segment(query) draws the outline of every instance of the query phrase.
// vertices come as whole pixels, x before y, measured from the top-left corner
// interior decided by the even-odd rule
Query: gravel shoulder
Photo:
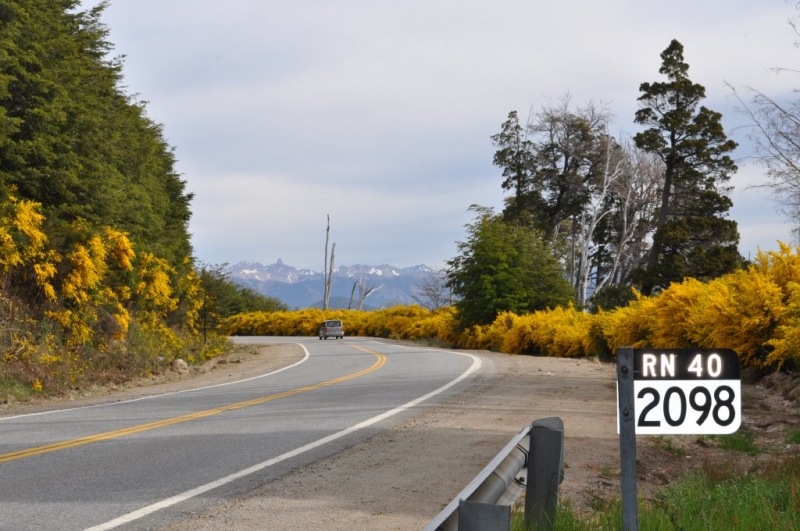
[[[346,450],[249,492],[199,512],[185,514],[183,520],[162,529],[172,531],[213,529],[240,530],[263,529],[395,530],[422,529],[518,432],[535,419],[557,416],[565,423],[565,479],[560,488],[560,496],[581,512],[589,512],[594,501],[619,494],[619,444],[616,432],[615,365],[590,359],[545,358],[472,351],[484,360],[485,369],[472,380],[465,392]],[[128,399],[247,378],[282,368],[302,359],[302,350],[294,344],[261,346],[240,346],[231,354],[184,374],[171,373],[155,380],[140,381],[122,389],[94,389],[90,396],[76,396],[29,405],[6,405],[0,416]],[[689,436],[669,438],[638,438],[640,494],[646,496],[688,469],[713,463],[729,463],[730,456],[708,441]],[[800,389],[783,383],[770,386],[759,383],[745,384],[745,425],[757,431],[763,445],[771,441],[776,452],[800,453],[800,445],[784,445],[780,434],[800,425],[797,404],[783,396],[786,389]],[[738,463],[760,458],[733,456]],[[790,381],[800,384],[800,377]]]
[[[228,383],[267,374],[298,362],[304,357],[304,351],[295,345],[238,345],[229,353],[198,366],[192,366],[183,371],[173,370],[148,378],[140,378],[119,386],[93,386],[88,389],[75,390],[66,395],[22,403],[18,402],[0,403],[0,418],[14,415],[35,413],[77,407],[89,406],[122,401]]]

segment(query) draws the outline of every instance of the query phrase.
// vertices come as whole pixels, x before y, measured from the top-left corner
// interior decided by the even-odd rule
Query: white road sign
[[[665,349],[645,350],[634,350],[634,374],[633,378],[635,419],[635,434],[728,434],[737,431],[741,423],[741,387],[739,357],[730,349],[704,350],[683,349],[673,350]]]

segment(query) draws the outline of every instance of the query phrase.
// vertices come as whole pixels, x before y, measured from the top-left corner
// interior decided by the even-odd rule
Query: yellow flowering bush
[[[135,265],[136,275],[134,294],[138,307],[154,320],[176,309],[178,305],[178,301],[173,295],[171,276],[175,274],[175,270],[167,264],[165,260],[159,258],[151,253],[144,252],[140,254]]]
[[[800,283],[791,281],[786,283],[786,289],[789,294],[786,310],[780,325],[776,326],[774,336],[765,343],[774,349],[761,361],[760,366],[781,366],[789,360],[800,361]]]
[[[39,258],[44,251],[47,239],[42,227],[45,217],[40,212],[39,204],[24,200],[19,202],[14,196],[10,196],[0,203],[0,272],[7,273],[11,268],[20,266],[32,260]]]
[[[83,219],[58,224],[60,253],[53,250],[43,229],[45,220],[39,204],[10,197],[0,200],[0,376],[45,391],[56,391],[80,384],[87,378],[121,381],[131,376],[163,370],[177,356],[200,361],[219,355],[230,347],[226,339],[213,334],[204,341],[198,336],[196,328],[200,304],[198,279],[187,256],[180,275],[163,259],[149,252],[137,253],[127,234],[113,227],[96,228]]]
[[[190,269],[187,273],[178,277],[176,283],[176,291],[175,296],[180,301],[177,310],[179,318],[184,330],[188,333],[198,333],[200,329],[200,315],[203,304],[203,300],[201,293],[200,279],[194,270]],[[189,266],[189,263],[185,263],[184,266]]]
[[[46,248],[48,239],[42,228],[45,218],[38,203],[25,200],[20,201],[9,195],[4,201],[0,201],[0,275],[8,276],[14,272],[22,280],[31,277],[36,285],[41,289],[48,300],[55,300],[56,296],[51,280],[56,274],[56,265],[61,259],[56,253]]]
[[[456,347],[471,349],[492,349],[507,353],[570,357],[608,355],[625,346],[637,348],[730,348],[738,353],[744,366],[780,368],[788,362],[800,363],[800,252],[781,243],[779,251],[760,253],[752,266],[705,283],[690,278],[672,285],[657,296],[645,297],[634,290],[635,299],[627,306],[591,315],[569,306],[520,316],[509,312],[500,313],[491,324],[459,330],[456,325],[456,309],[446,308],[432,312],[416,306],[391,308],[367,312],[336,310],[325,312],[314,309],[287,312],[243,314],[227,319],[226,330],[232,334],[283,335],[315,335],[317,323],[324,319],[343,319],[347,335],[362,335],[403,339],[434,339]]]
[[[690,324],[690,337],[697,346],[708,348],[721,347],[730,348],[737,352],[745,364],[763,367],[773,363],[767,361],[770,341],[774,336],[778,324],[784,321],[788,308],[786,304],[784,291],[767,275],[763,275],[753,268],[743,271],[739,271],[713,281],[706,286],[704,302],[697,308]]]
[[[654,298],[644,297],[634,290],[635,300],[628,305],[608,312],[600,312],[597,316],[602,337],[608,345],[610,350],[614,353],[619,347],[629,346],[640,348],[651,346],[650,338],[656,304]]]

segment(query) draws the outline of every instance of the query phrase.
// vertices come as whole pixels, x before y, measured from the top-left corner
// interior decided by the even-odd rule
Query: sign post
[[[638,517],[636,483],[636,435],[691,434],[729,434],[737,431],[741,423],[741,390],[739,355],[729,349],[636,349],[625,347],[617,350],[618,394],[618,426],[620,441],[623,531],[638,531]]]
[[[621,478],[622,512],[623,531],[638,531],[638,524],[636,454],[634,392],[634,349],[627,347],[617,350],[618,394],[618,422],[620,437]]]

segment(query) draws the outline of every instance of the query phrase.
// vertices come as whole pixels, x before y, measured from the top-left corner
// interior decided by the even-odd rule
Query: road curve
[[[315,338],[291,338],[309,354],[298,364],[260,377],[229,384],[125,402],[0,419],[0,530],[61,530],[148,529],[163,524],[183,512],[195,510],[229,496],[242,493],[349,446],[416,413],[421,405],[429,405],[460,389],[459,384],[480,369],[481,359],[470,354],[402,346],[360,338],[320,341]],[[238,342],[262,343],[287,342],[286,338],[234,338]]]

